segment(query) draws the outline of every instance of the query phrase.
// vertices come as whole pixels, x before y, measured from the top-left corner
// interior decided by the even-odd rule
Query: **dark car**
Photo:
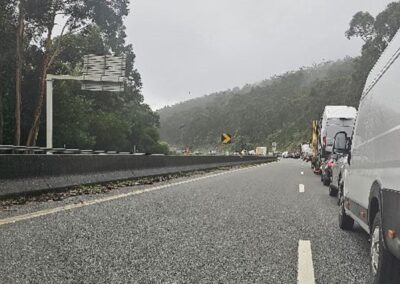
[[[321,168],[321,180],[325,186],[329,186],[331,184],[332,176],[332,168],[336,166],[337,155],[335,154],[330,154],[327,159],[321,161],[320,170]]]

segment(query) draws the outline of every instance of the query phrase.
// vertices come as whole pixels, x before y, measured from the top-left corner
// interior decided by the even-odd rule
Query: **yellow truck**
[[[316,174],[320,173],[319,163],[318,152],[318,145],[319,129],[318,122],[319,121],[315,120],[313,121],[312,122],[312,140],[311,138],[312,155],[311,166],[314,171]]]

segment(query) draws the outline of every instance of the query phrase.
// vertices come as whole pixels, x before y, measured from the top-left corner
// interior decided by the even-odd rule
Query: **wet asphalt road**
[[[309,165],[299,160],[284,160],[279,162],[228,173],[141,194],[10,224],[0,226],[0,283],[296,283],[298,270],[298,240],[310,240],[315,278],[316,283],[366,283],[369,270],[369,249],[368,236],[358,227],[349,233],[338,229],[336,199],[328,196],[328,190],[310,170]],[[304,193],[299,193],[299,183],[304,185]]]

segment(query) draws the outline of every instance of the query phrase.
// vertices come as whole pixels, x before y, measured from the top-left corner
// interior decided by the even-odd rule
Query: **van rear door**
[[[346,132],[347,136],[351,138],[353,130],[354,124],[354,119],[352,118],[332,118],[328,120],[326,131],[326,151],[331,152],[332,152],[333,142],[334,144],[334,138],[336,134],[337,133],[342,131]]]

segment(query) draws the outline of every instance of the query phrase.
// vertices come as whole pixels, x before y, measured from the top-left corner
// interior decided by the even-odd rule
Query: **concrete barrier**
[[[210,169],[219,167],[243,164],[254,164],[275,161],[275,158],[251,156],[193,156],[189,157],[181,156],[144,156],[122,155],[0,155],[0,197],[11,195],[37,192],[63,188],[77,185],[106,182],[141,177],[167,174],[188,171]]]

